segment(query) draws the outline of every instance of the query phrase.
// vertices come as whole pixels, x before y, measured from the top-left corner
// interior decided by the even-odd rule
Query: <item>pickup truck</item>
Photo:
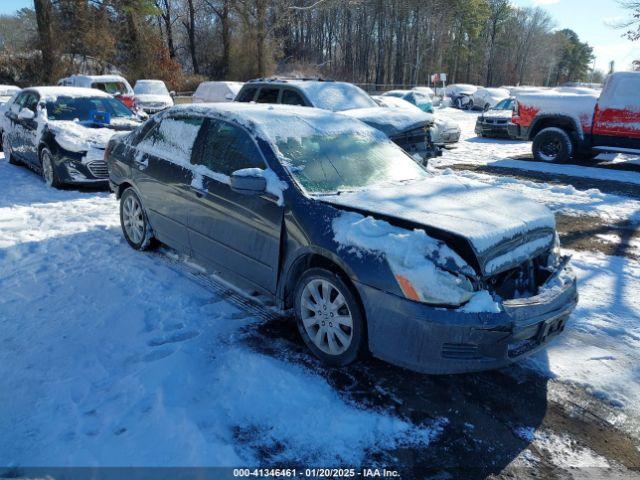
[[[640,72],[619,72],[608,75],[600,95],[597,90],[587,89],[563,89],[530,91],[516,94],[516,104],[508,131],[511,138],[533,141],[532,150],[534,158],[539,161],[558,162],[589,160],[604,152],[640,154]]]

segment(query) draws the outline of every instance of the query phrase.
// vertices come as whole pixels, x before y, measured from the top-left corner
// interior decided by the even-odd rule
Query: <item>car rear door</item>
[[[197,136],[204,121],[202,117],[177,116],[162,118],[135,147],[133,178],[140,193],[155,234],[159,240],[179,250],[190,253],[189,235],[187,229],[188,213],[192,203],[191,185],[193,178],[190,159]]]
[[[13,151],[14,155],[20,156],[19,139],[16,134],[18,127],[18,115],[21,108],[21,104],[25,101],[29,92],[21,92],[8,107],[5,113],[5,115],[3,135],[6,135]]]
[[[239,276],[257,288],[275,293],[276,289],[283,211],[276,198],[270,194],[256,195],[245,195],[233,191],[228,182],[232,172],[245,168],[267,168],[261,153],[250,134],[235,124],[219,120],[207,120],[191,160],[198,173],[192,185],[193,205],[189,213],[189,234],[194,257],[218,269],[222,269]]]
[[[640,73],[617,76],[613,76],[607,81],[595,109],[593,127],[593,142],[595,146],[605,146],[623,148],[640,149]]]

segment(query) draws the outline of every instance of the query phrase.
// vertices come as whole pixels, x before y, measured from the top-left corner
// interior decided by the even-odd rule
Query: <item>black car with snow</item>
[[[411,111],[387,108],[379,106],[372,97],[354,84],[329,80],[305,79],[295,78],[291,79],[274,77],[274,78],[252,80],[246,83],[235,98],[236,102],[249,102],[294,105],[320,108],[354,117],[385,133],[390,139],[400,146],[416,160],[426,164],[429,158],[440,155],[442,151],[431,140],[431,128],[434,122],[433,116],[418,109]]]
[[[70,184],[108,185],[108,173],[104,155],[107,142],[116,132],[128,132],[141,124],[139,118],[120,102],[107,93],[94,89],[66,87],[34,87],[23,90],[9,102],[0,121],[5,158],[12,164],[23,164],[41,173],[46,183],[54,187]]]
[[[294,312],[301,337],[312,352],[330,365],[347,365],[368,349],[375,357],[418,371],[436,373],[472,371],[499,367],[539,349],[562,330],[577,301],[576,281],[566,259],[560,255],[554,217],[546,208],[509,192],[447,174],[430,174],[379,131],[345,115],[309,108],[230,103],[173,107],[151,119],[129,135],[112,138],[107,149],[111,186],[119,198],[123,236],[133,248],[143,250],[160,241],[186,254],[239,287]]]

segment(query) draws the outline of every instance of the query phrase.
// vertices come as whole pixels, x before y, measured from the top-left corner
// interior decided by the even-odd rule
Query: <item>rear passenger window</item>
[[[253,101],[257,88],[255,87],[251,87],[243,90],[242,91],[239,96],[238,95],[237,101],[242,102],[249,102]]]
[[[280,103],[290,105],[297,105],[304,106],[305,103],[301,95],[296,92],[292,90],[285,89],[282,93],[282,99]]]
[[[262,88],[259,93],[258,97],[256,101],[258,103],[277,103],[279,90],[278,88]]]
[[[144,152],[173,162],[183,166],[189,166],[194,143],[203,122],[203,118],[195,117],[185,118],[164,118],[153,128],[149,132],[142,141],[138,142],[138,149]]]
[[[236,170],[247,168],[265,168],[258,149],[253,140],[245,131],[238,127],[229,123],[221,121],[211,121],[203,137],[202,150],[194,155],[193,162],[197,164],[202,164],[214,172],[229,176]]]

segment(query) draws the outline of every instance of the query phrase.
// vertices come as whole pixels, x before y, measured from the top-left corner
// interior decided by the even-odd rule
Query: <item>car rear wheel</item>
[[[136,193],[132,188],[127,188],[121,196],[120,207],[120,217],[123,234],[128,244],[133,248],[137,250],[145,250],[153,246],[153,235],[140,199]]]
[[[12,149],[9,138],[8,139],[8,134],[4,133],[2,137],[2,142],[5,159],[12,165],[18,165],[19,163],[15,158],[13,154]]]
[[[333,366],[345,366],[356,360],[364,350],[365,340],[364,316],[352,288],[336,274],[328,270],[320,268],[313,268],[304,273],[298,283],[295,293],[295,312],[299,331],[307,347],[326,364]]]
[[[542,130],[536,135],[533,141],[532,149],[534,157],[537,161],[556,163],[560,163],[568,161],[571,157],[573,152],[573,144],[569,134],[560,128],[550,127]]]
[[[53,158],[51,152],[47,148],[43,148],[40,154],[42,173],[43,179],[48,186],[55,188],[59,188],[61,184],[58,178],[54,167]]]

